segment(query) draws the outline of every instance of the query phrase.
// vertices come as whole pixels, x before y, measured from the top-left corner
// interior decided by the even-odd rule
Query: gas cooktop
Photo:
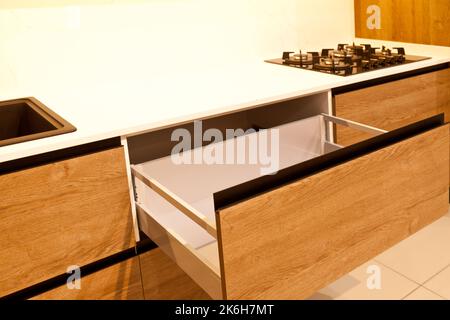
[[[314,71],[327,73],[342,76],[349,76],[366,72],[405,64],[430,59],[429,57],[406,55],[405,49],[401,47],[397,47],[389,49],[383,45],[381,48],[373,47],[369,44],[353,45],[343,44],[339,44],[336,49],[324,49],[320,52],[302,52],[301,49],[298,53],[292,52],[283,52],[282,58],[276,59],[266,60],[266,62]]]

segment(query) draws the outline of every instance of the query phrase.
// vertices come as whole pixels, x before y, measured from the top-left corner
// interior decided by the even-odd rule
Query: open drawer
[[[323,114],[183,152],[176,157],[169,156],[131,166],[134,177],[139,227],[149,237],[214,299],[300,299],[305,298],[417,231],[446,213],[448,209],[449,143],[449,127],[443,124],[443,116],[438,116],[389,132]],[[356,144],[343,148],[328,141],[330,122],[373,133],[374,137]],[[245,157],[231,164],[221,164],[204,156],[213,154],[236,155],[237,145]],[[254,161],[254,148],[264,148],[254,141],[264,141],[272,162]],[[185,164],[178,164],[181,156]]]

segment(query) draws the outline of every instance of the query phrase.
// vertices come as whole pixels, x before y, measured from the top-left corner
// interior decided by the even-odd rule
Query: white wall
[[[140,61],[143,67],[152,72],[162,72],[171,67],[196,68],[200,63],[208,65],[278,57],[283,50],[313,49],[334,46],[339,42],[350,42],[354,37],[353,0],[195,0],[167,0],[115,1],[96,0],[102,3],[95,5],[79,5],[81,0],[73,0],[76,4],[72,6],[31,6],[32,0],[20,0],[21,5],[15,8],[13,0],[3,0],[0,9],[0,52],[1,66],[11,61],[16,69],[19,61],[21,67],[42,62],[42,72],[49,60],[63,68],[68,64],[87,65],[93,63],[99,72],[109,72],[113,67],[126,69],[129,61]]]

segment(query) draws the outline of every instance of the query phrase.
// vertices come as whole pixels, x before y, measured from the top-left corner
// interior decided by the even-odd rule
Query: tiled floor
[[[311,299],[322,300],[327,299],[345,300],[350,299],[365,300],[369,299],[398,300],[450,300],[450,209],[447,215],[390,249],[378,256],[373,260],[361,266],[324,289],[316,293]]]

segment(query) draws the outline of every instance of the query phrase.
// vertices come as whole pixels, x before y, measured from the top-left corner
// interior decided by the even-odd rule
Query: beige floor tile
[[[450,300],[450,267],[447,267],[447,268],[435,276],[424,284],[425,287],[429,289],[443,297]]]
[[[405,298],[404,300],[444,300],[443,298],[436,294],[426,289],[427,288],[420,287]]]
[[[400,300],[413,290],[418,287],[418,285],[393,271],[378,263],[371,261],[356,269],[347,275],[336,281],[332,284],[318,292],[309,299],[314,300],[388,300]],[[367,283],[372,283],[373,275],[373,271],[368,272],[368,266],[375,266],[379,268],[380,280],[380,289],[369,289]]]
[[[450,217],[443,217],[397,245],[378,256],[374,260],[382,263],[412,280],[422,284],[450,264],[450,252],[449,248],[450,240]]]

